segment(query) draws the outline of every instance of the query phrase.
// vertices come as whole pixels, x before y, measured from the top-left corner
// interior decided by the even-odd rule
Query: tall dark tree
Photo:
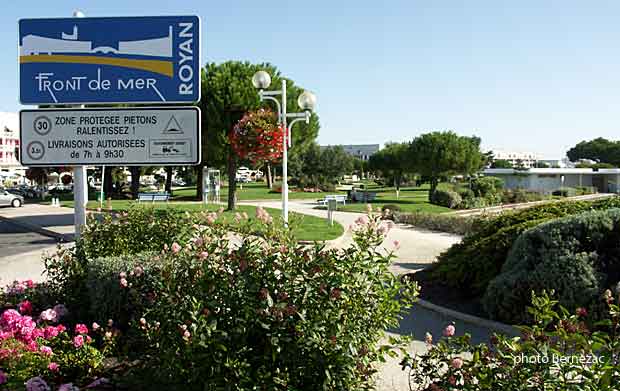
[[[255,72],[262,69],[272,76],[272,89],[279,89],[282,79],[278,69],[269,63],[257,64],[252,64],[248,62],[229,61],[221,64],[211,63],[207,64],[202,74],[202,97],[199,105],[202,110],[202,165],[197,167],[197,198],[202,199],[202,167],[206,166],[222,168],[226,165],[229,178],[229,192],[228,209],[234,209],[236,186],[235,174],[237,162],[232,153],[230,145],[229,135],[233,127],[245,112],[253,110],[269,103],[260,103],[258,92],[253,86],[251,80]],[[293,149],[302,147],[313,141],[318,133],[318,117],[313,114],[309,125],[301,124],[295,127],[293,134]],[[289,108],[297,107],[296,100],[302,89],[294,85],[293,81],[287,80],[287,104]]]
[[[384,148],[371,156],[369,160],[369,165],[372,170],[381,172],[383,177],[392,179],[398,198],[404,173],[410,171],[413,167],[408,163],[409,157],[408,153],[409,143],[386,143]]]
[[[567,152],[567,157],[572,161],[577,161],[583,159],[593,160],[602,163],[607,163],[616,166],[620,166],[620,141],[611,141],[601,137],[588,141],[582,141],[569,150]]]
[[[435,190],[441,178],[449,175],[462,174],[472,174],[481,169],[485,162],[484,154],[480,150],[480,138],[460,136],[451,131],[427,133],[417,137],[411,142],[409,149],[409,161],[413,170],[421,175],[430,178],[430,188],[429,197]]]

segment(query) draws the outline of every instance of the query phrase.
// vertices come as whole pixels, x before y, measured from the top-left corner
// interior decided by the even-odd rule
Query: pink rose
[[[140,266],[136,266],[133,271],[136,277],[140,277],[144,272],[143,268]]]
[[[171,247],[172,252],[176,254],[177,253],[181,250],[181,246],[178,243],[174,242]]]
[[[55,362],[50,362],[48,365],[48,369],[53,372],[57,372],[59,369],[59,365]]]
[[[206,251],[204,251],[199,254],[199,258],[203,260],[207,258],[209,255],[210,254]]]
[[[82,324],[77,324],[75,327],[75,333],[78,334],[86,334],[88,333],[88,329],[86,325]]]
[[[184,338],[189,339],[191,337],[191,333],[190,332],[186,330],[185,332],[184,330],[183,336]]]
[[[124,272],[120,272],[119,274],[119,278],[121,278],[122,279],[127,277],[126,273]]]
[[[355,223],[358,225],[366,225],[368,222],[368,218],[364,215],[363,215],[359,217],[355,220]]]
[[[121,278],[119,283],[122,288],[126,288],[128,285],[128,283],[126,279],[125,278]]]
[[[455,328],[453,325],[449,325],[444,329],[443,334],[446,337],[452,337],[455,333]]]
[[[42,346],[41,348],[40,346],[40,351],[45,355],[49,356],[53,353],[51,348],[47,346]]]
[[[22,314],[28,315],[31,314],[33,309],[31,301],[25,300],[19,304],[19,312]]]
[[[463,365],[463,361],[461,358],[457,357],[453,359],[452,359],[451,363],[452,367],[456,369],[460,369]]]
[[[73,338],[73,343],[76,348],[79,348],[83,346],[84,344],[84,338],[82,335],[78,335]]]
[[[97,331],[100,327],[100,325],[98,323],[94,322],[93,321],[92,327],[91,325],[92,330]]]
[[[47,309],[40,314],[40,318],[45,321],[57,322],[57,313],[52,309]]]

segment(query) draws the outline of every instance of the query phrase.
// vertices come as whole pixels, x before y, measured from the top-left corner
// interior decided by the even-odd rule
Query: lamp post
[[[288,223],[288,194],[287,171],[287,151],[291,144],[292,135],[289,135],[289,131],[295,123],[304,120],[308,125],[311,114],[316,105],[316,96],[312,93],[308,91],[304,91],[298,98],[298,106],[304,111],[296,113],[287,113],[287,99],[286,80],[282,79],[282,86],[281,90],[276,90],[264,91],[271,85],[271,77],[266,71],[257,71],[252,78],[252,82],[255,88],[259,89],[259,96],[261,101],[268,100],[275,102],[278,112],[279,123],[285,133],[283,139],[282,172],[282,214],[285,225]],[[287,122],[289,118],[293,119],[287,127]],[[276,98],[277,96],[281,96],[281,102]]]

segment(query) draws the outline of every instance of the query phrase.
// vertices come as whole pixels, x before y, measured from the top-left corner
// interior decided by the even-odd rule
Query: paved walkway
[[[438,255],[454,244],[460,241],[460,236],[446,233],[434,232],[411,227],[404,224],[398,224],[390,231],[383,245],[387,251],[394,250],[396,258],[391,268],[392,272],[398,275],[418,270],[435,261]],[[333,218],[344,227],[347,232],[342,240],[333,243],[332,246],[337,246],[341,248],[347,248],[352,242],[352,235],[348,228],[355,224],[355,220],[365,214],[350,212],[340,212],[336,211]],[[289,211],[325,218],[327,214],[326,210],[315,209],[316,203],[309,200],[289,201]],[[281,209],[281,201],[247,201],[238,204],[255,205],[272,208]],[[395,249],[394,240],[400,243],[399,248]]]

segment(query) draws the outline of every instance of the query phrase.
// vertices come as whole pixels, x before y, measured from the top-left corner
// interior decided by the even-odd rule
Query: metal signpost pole
[[[86,206],[88,202],[88,194],[87,173],[86,166],[75,166],[73,170],[74,184],[73,188],[74,196],[74,216],[75,238],[79,239],[81,234],[82,228],[86,223]],[[73,17],[78,18],[82,18],[85,16],[82,11],[77,10],[73,12]],[[76,107],[84,107],[83,105]]]
[[[287,103],[286,80],[282,79],[282,100],[281,119],[282,129],[284,133],[283,142],[282,182],[282,201],[283,205],[282,209],[283,211],[282,213],[284,224],[288,224],[288,195],[287,172],[287,148],[288,144],[287,113],[286,114],[287,107]]]
[[[101,182],[100,197],[100,208],[103,209],[104,194],[104,190],[105,166],[102,166]]]

